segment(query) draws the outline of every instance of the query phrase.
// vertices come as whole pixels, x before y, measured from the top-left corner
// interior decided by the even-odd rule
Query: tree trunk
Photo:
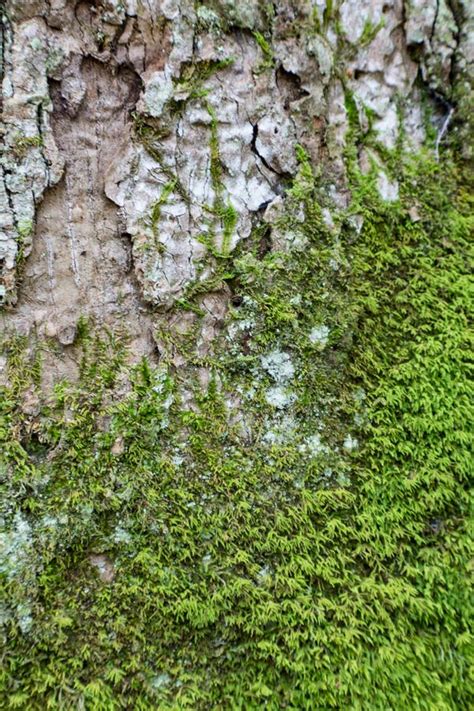
[[[5,699],[21,708],[110,708],[468,708],[463,652],[462,587],[465,547],[461,540],[466,511],[463,436],[466,425],[465,380],[466,248],[472,140],[473,9],[468,0],[202,0],[6,0],[2,9],[2,155],[0,257],[1,388],[4,395],[5,546],[7,662]]]

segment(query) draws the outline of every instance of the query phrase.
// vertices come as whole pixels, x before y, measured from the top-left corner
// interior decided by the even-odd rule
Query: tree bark
[[[472,393],[469,386],[469,240],[472,231],[473,3],[466,0],[1,0],[2,139],[0,193],[0,475],[2,490],[0,566],[5,592],[0,614],[5,650],[0,678],[1,707],[34,709],[468,709],[473,700],[466,680],[469,663],[469,456]]]
[[[64,345],[72,344],[78,317],[86,316],[114,328],[125,322],[137,356],[154,354],[154,321],[167,322],[176,303],[191,289],[199,288],[209,303],[204,340],[221,320],[230,298],[229,289],[211,287],[218,257],[232,255],[258,225],[270,225],[285,205],[285,191],[297,171],[295,147],[301,144],[316,169],[323,173],[337,207],[350,200],[344,156],[349,124],[345,100],[350,93],[363,133],[371,129],[382,147],[393,149],[403,133],[408,150],[416,151],[425,141],[424,107],[427,101],[433,112],[437,151],[456,125],[459,131],[467,114],[472,53],[472,9],[465,2],[312,2],[206,2],[16,2],[8,0],[2,12],[3,121],[1,270],[4,328],[56,338]],[[381,156],[361,149],[358,161],[365,170],[373,159],[380,164],[380,188],[384,199],[395,200],[398,187],[386,177]]]

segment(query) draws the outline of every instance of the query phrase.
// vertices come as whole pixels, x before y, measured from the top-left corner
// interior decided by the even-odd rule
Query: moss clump
[[[214,75],[232,65],[234,61],[234,57],[228,57],[221,60],[208,60],[188,62],[184,63],[181,70],[179,79],[174,82],[173,96],[169,101],[167,107],[170,114],[181,115],[188,103],[195,100],[202,99],[208,95],[209,90],[205,85],[206,81]]]
[[[225,200],[225,187],[222,180],[222,165],[220,157],[217,114],[210,104],[205,105],[211,119],[210,128],[209,153],[210,157],[210,172],[211,182],[214,194],[213,206],[205,205],[203,209],[211,215],[207,232],[200,236],[200,240],[205,244],[212,255],[218,258],[228,258],[233,234],[238,220],[238,213],[229,200]],[[221,234],[221,245],[217,244],[216,233],[218,229]]]
[[[369,19],[365,22],[362,33],[358,41],[358,45],[362,47],[369,45],[376,36],[380,30],[384,27],[385,23],[383,19],[378,23],[372,23]]]
[[[468,533],[470,460],[467,447],[472,408],[468,381],[470,292],[467,254],[472,215],[468,181],[446,155],[442,167],[426,157],[397,165],[401,200],[386,205],[377,195],[375,173],[365,177],[352,170],[353,200],[348,211],[331,214],[324,184],[314,176],[304,152],[299,149],[300,171],[287,199],[288,212],[274,228],[274,237],[287,235],[287,248],[262,252],[262,232],[258,229],[227,268],[237,298],[225,333],[213,353],[176,372],[165,357],[157,370],[144,363],[129,371],[123,340],[81,329],[81,383],[60,385],[36,418],[20,410],[22,392],[36,388],[24,342],[6,344],[11,369],[0,399],[4,543],[10,562],[3,567],[5,655],[1,679],[4,708],[179,709],[240,708],[469,709],[469,616],[472,611],[466,580],[473,547]],[[289,396],[281,406],[267,395],[278,387]],[[196,367],[210,371],[209,386],[199,386]],[[117,380],[129,381],[128,394],[117,397]],[[195,389],[193,405],[182,399],[183,387]],[[107,579],[97,571],[97,560],[111,573]],[[418,218],[409,217],[415,203]]]
[[[257,74],[273,68],[275,63],[272,46],[266,38],[261,32],[255,31],[253,34],[256,41],[262,53],[263,58],[259,65],[255,70]]]
[[[10,148],[11,154],[18,160],[22,160],[27,154],[30,148],[41,148],[43,145],[43,139],[41,135],[28,136],[21,132],[17,132],[12,139],[12,144]]]

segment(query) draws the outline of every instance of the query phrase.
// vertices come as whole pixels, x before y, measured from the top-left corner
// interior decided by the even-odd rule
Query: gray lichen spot
[[[111,559],[107,555],[103,554],[92,554],[89,558],[90,562],[97,570],[100,580],[105,583],[110,583],[114,581],[115,575],[115,571],[113,563]]]

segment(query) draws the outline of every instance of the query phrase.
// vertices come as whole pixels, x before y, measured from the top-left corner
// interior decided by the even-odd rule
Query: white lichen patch
[[[267,430],[263,436],[262,439],[264,443],[270,446],[275,445],[281,445],[294,440],[297,435],[297,428],[298,428],[296,420],[291,415],[286,415],[281,418],[272,418]]]
[[[346,473],[342,472],[340,473],[339,473],[337,477],[337,481],[338,485],[342,487],[346,487],[350,485],[351,481],[349,476]]]
[[[269,565],[263,565],[259,570],[256,575],[257,583],[263,585],[271,580],[273,573],[273,568]]]
[[[132,539],[130,533],[119,525],[115,527],[113,534],[113,539],[114,543],[119,544],[126,544],[130,543]]]
[[[348,452],[351,452],[358,448],[359,444],[358,439],[353,437],[349,433],[346,437],[343,444],[344,449]]]
[[[327,345],[330,333],[329,327],[325,325],[320,325],[312,328],[309,335],[309,339],[312,344],[317,345],[323,348]]]
[[[172,98],[174,86],[170,75],[163,72],[157,72],[150,80],[146,88],[144,95],[144,100],[147,111],[151,117],[160,117],[163,113],[166,103]]]
[[[33,624],[33,620],[31,607],[24,603],[17,606],[16,611],[16,618],[19,626],[23,634],[26,634],[30,631]]]
[[[296,401],[296,395],[286,387],[280,386],[275,386],[268,389],[265,394],[265,399],[268,404],[278,409],[284,409]]]
[[[205,6],[199,6],[196,12],[198,20],[205,27],[211,29],[220,29],[221,24],[219,16],[211,9]]]
[[[288,353],[276,350],[275,350],[261,357],[261,364],[264,370],[277,382],[282,382],[287,381],[293,378],[295,371],[294,366]]]
[[[322,454],[329,452],[328,446],[322,443],[320,435],[317,433],[306,438],[304,442],[299,448],[302,453],[305,453],[312,457],[316,457]]]
[[[112,561],[107,555],[103,554],[91,554],[89,558],[90,563],[95,567],[98,573],[100,580],[105,583],[109,583],[113,582],[115,575],[115,569]]]
[[[158,674],[151,679],[150,684],[154,689],[160,689],[169,685],[172,680],[169,674],[164,672]]]
[[[233,341],[239,337],[243,332],[251,333],[256,325],[256,320],[252,318],[245,318],[243,319],[236,320],[229,324],[227,330],[226,337],[228,341]]]
[[[21,513],[16,513],[11,526],[9,527],[5,524],[2,532],[0,532],[0,572],[6,575],[7,579],[11,580],[25,573],[30,567],[33,554],[33,539],[31,526]]]
[[[399,188],[397,180],[390,180],[385,172],[381,171],[377,178],[377,188],[382,199],[387,202],[393,202],[397,200],[399,196]]]

